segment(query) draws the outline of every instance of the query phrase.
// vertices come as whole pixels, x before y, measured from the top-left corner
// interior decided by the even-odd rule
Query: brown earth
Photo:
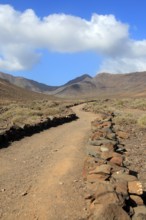
[[[12,143],[10,147],[0,150],[0,219],[5,220],[23,220],[27,219],[31,220],[35,219],[40,220],[62,220],[66,219],[75,220],[83,219],[87,216],[86,206],[84,198],[84,184],[81,176],[83,164],[83,158],[85,158],[85,144],[88,138],[91,120],[95,119],[96,115],[88,112],[84,112],[80,110],[82,106],[73,107],[73,111],[79,116],[79,120],[53,128],[34,135],[31,137],[27,137],[20,141]]]
[[[85,74],[72,80],[65,84],[60,86],[50,86],[31,80],[20,77],[15,77],[11,75],[3,73],[0,72],[0,78],[4,79],[11,83],[11,84],[16,85],[27,90],[29,90],[37,92],[41,92],[46,94],[55,95],[56,97],[71,98],[76,98],[74,99],[81,98],[85,98],[90,97],[95,98],[99,97],[103,98],[103,97],[107,98],[112,97],[145,97],[146,93],[146,71],[142,72],[138,72],[125,74],[116,74],[102,73],[98,74],[94,77],[88,76],[90,75]]]

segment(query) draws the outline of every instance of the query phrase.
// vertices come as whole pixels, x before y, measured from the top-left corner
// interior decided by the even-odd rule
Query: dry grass
[[[51,96],[39,93],[37,93],[24,89],[20,88],[0,79],[0,132],[6,131],[7,130],[12,126],[14,125],[22,127],[26,124],[34,124],[38,123],[43,120],[44,120],[50,116],[61,116],[69,114],[72,111],[65,107],[77,101],[73,100],[65,100]]]
[[[137,122],[140,127],[145,128],[146,128],[146,114],[145,114],[140,117],[139,118]]]
[[[7,101],[6,103],[0,103],[0,131],[3,131],[8,129],[12,126],[14,125],[22,127],[26,124],[34,124],[46,119],[47,118],[51,116],[55,116],[64,115],[69,113],[69,111],[66,107],[67,103],[63,103],[60,101],[52,101],[45,99],[43,100],[39,100],[24,102]]]
[[[146,129],[146,114],[144,114],[146,109],[146,99],[142,98],[123,98],[119,99],[100,99],[94,102],[90,103],[87,104],[84,109],[87,111],[91,111],[96,113],[103,112],[114,112],[115,116],[113,122],[121,127],[127,126],[134,126],[145,127]]]

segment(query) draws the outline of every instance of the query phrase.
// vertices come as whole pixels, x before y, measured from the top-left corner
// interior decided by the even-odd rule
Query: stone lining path
[[[123,131],[117,130],[112,121],[115,114],[111,113],[103,114],[98,114],[97,119],[91,122],[91,135],[88,142],[87,149],[87,154],[88,156],[84,163],[83,176],[86,182],[87,192],[86,198],[88,207],[89,215],[89,219],[94,220],[111,220],[115,219],[120,220],[126,220],[130,219],[135,220],[142,220],[146,219],[146,208],[144,204],[145,200],[142,184],[138,178],[137,172],[135,170],[131,170],[127,167],[126,152],[125,146],[121,144],[121,140],[126,139],[130,136]]]

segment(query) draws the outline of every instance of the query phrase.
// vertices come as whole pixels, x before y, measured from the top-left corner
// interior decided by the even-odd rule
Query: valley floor
[[[90,124],[91,120],[95,119],[96,115],[88,112],[84,112],[80,110],[82,106],[73,107],[73,111],[79,116],[79,120],[56,127],[23,139],[13,143],[7,148],[0,150],[0,219],[5,220],[23,220],[27,219],[32,220],[36,219],[39,220],[62,220],[66,219],[74,220],[86,218],[86,207],[84,197],[84,184],[82,178],[82,169],[86,151],[85,147],[88,137],[90,129]]]

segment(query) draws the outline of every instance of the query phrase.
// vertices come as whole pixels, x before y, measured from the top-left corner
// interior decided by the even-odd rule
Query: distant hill
[[[49,86],[45,84],[44,84],[31,80],[21,77],[16,77],[9,74],[4,73],[0,72],[0,78],[6,80],[12,84],[32,91],[44,93],[47,91],[52,91],[58,88],[56,85],[56,87],[54,86]]]
[[[77,83],[88,80],[88,79],[92,79],[92,77],[90,75],[86,74],[83,75],[78,77],[72,80],[71,80],[62,86],[67,86]]]
[[[97,92],[99,92],[106,94],[117,95],[115,94],[124,95],[136,95],[141,94],[146,95],[146,72],[134,72],[136,73],[120,74],[116,74],[102,73],[95,76],[97,77],[94,77],[94,81],[96,85],[99,83],[103,85],[104,87],[99,91],[99,87],[97,85]]]
[[[0,80],[0,101],[4,100],[4,101],[8,100],[12,100],[17,101],[15,100],[24,101],[34,100],[41,99],[53,99],[54,97],[40,93],[35,93],[37,92],[30,91],[26,89],[21,88],[17,86],[13,85],[5,80],[1,79]]]
[[[92,78],[89,74],[85,74],[72,80],[61,86],[50,86],[36,82],[34,81],[19,77],[15,77],[11,75],[3,73],[0,73],[0,78],[2,78],[10,82],[11,83],[23,88],[33,91],[37,92],[65,98],[72,97],[76,98],[77,97],[86,97],[109,96],[146,96],[146,72],[134,72],[136,73],[121,74],[117,74],[101,73]]]

